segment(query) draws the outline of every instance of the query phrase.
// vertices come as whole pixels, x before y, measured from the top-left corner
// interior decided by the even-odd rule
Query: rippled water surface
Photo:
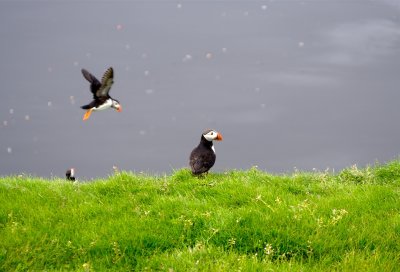
[[[216,143],[217,161],[213,171],[219,172],[231,169],[246,169],[255,165],[269,172],[292,172],[294,168],[307,170],[328,168],[338,170],[353,164],[365,165],[397,158],[399,151],[400,127],[399,123],[400,109],[400,5],[395,1],[275,1],[137,1],[133,2],[79,1],[54,3],[49,1],[0,1],[0,76],[2,80],[0,106],[0,175],[25,173],[42,176],[63,176],[66,168],[75,167],[78,177],[86,178],[103,177],[112,173],[113,165],[123,170],[154,173],[168,173],[187,166],[189,153],[198,142],[203,129],[214,128],[222,133],[225,141]],[[110,94],[122,102],[122,113],[111,110],[93,113],[88,122],[81,121],[84,111],[79,108],[91,100],[88,82],[82,77],[80,70],[85,67],[99,78],[110,65],[115,69],[115,83]]]

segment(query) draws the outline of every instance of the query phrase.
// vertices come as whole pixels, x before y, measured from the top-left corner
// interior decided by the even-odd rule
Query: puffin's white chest
[[[107,109],[111,107],[112,105],[112,101],[111,99],[107,99],[106,102],[101,105],[92,109],[95,111],[99,111]]]
[[[216,153],[215,150],[214,144],[213,146],[212,144],[211,149],[212,149],[214,153]]]

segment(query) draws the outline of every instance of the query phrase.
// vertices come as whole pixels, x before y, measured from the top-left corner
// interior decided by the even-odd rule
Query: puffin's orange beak
[[[122,110],[122,107],[120,105],[117,110],[119,112],[123,111]]]
[[[222,135],[219,133],[218,132],[216,140],[218,141],[222,141],[223,139]]]

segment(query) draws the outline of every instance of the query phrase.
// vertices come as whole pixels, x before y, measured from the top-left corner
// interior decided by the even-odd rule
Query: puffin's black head
[[[71,168],[67,170],[66,173],[66,179],[71,181],[75,181],[75,178],[74,173],[75,175],[74,171],[75,172],[74,168]]]
[[[214,130],[210,129],[203,132],[202,137],[203,138],[208,141],[211,142],[215,140],[218,141],[222,141],[222,135],[218,132]]]
[[[115,109],[119,112],[123,111],[122,110],[122,108],[118,100],[114,99],[112,99],[112,103],[111,107]]]

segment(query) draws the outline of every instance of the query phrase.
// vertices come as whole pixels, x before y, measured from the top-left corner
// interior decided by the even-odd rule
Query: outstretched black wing
[[[111,67],[109,67],[104,74],[101,81],[101,85],[99,89],[96,92],[96,96],[99,97],[107,97],[109,96],[109,92],[114,82],[113,79],[113,68]]]
[[[85,79],[89,81],[91,83],[90,87],[91,91],[93,94],[94,99],[96,99],[97,94],[96,94],[99,89],[100,89],[102,84],[100,83],[98,79],[89,72],[87,70],[83,69],[82,68],[82,73]]]

